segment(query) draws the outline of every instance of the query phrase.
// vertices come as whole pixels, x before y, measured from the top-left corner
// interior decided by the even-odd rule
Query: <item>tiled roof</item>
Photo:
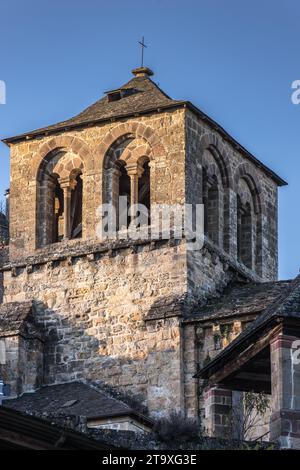
[[[142,416],[125,403],[112,397],[108,393],[86,384],[79,382],[74,382],[56,385],[46,386],[33,393],[27,393],[18,398],[5,400],[2,405],[23,412],[35,415],[52,414],[74,416],[83,416],[87,418],[101,418],[113,416],[136,415],[137,417]]]
[[[182,101],[173,100],[169,97],[150,79],[147,76],[135,77],[119,89],[128,91],[123,98],[116,101],[109,101],[107,94],[96,102],[74,117],[67,120],[14,137],[10,139],[5,139],[5,142],[9,142],[11,139],[20,138],[27,135],[38,135],[48,131],[61,130],[70,127],[87,124],[93,122],[116,117],[120,117],[153,110],[183,103]]]
[[[14,333],[16,334],[21,332],[29,326],[34,324],[33,316],[32,311],[32,302],[9,302],[11,303],[1,304],[0,307],[0,336],[5,335],[9,333]]]
[[[300,274],[292,281],[290,281],[289,285],[283,290],[281,295],[264,310],[248,327],[243,333],[246,336],[253,332],[269,321],[274,318],[299,318],[300,321]],[[236,340],[244,338],[243,337],[242,333]]]
[[[196,308],[193,312],[192,316],[196,319],[203,321],[253,314],[258,314],[265,310],[268,306],[274,302],[285,293],[292,281],[284,281],[257,283],[253,282],[247,283],[237,283],[227,286],[223,293],[218,297],[211,298],[205,305]]]
[[[147,71],[141,76],[136,76],[118,89],[126,92],[121,99],[110,101],[108,97],[109,92],[102,98],[74,117],[53,125],[31,131],[15,136],[3,139],[3,142],[7,144],[24,140],[28,137],[32,138],[50,133],[62,131],[67,131],[73,128],[104,122],[111,119],[120,119],[126,117],[131,117],[137,115],[185,106],[216,129],[249,159],[269,175],[279,186],[287,184],[283,179],[262,163],[243,147],[212,119],[195,106],[189,101],[171,99],[158,85],[149,78],[152,73],[149,69],[143,68]],[[139,69],[133,71],[134,75]]]
[[[257,318],[246,327],[239,336],[235,339],[219,354],[202,369],[197,375],[203,377],[209,375],[209,371],[213,368],[214,370],[223,364],[226,358],[232,358],[234,353],[241,350],[251,342],[255,335],[264,333],[266,327],[278,319],[286,320],[291,318],[300,320],[300,274],[294,280],[287,282],[286,286],[282,289],[281,295],[277,296],[257,317]]]

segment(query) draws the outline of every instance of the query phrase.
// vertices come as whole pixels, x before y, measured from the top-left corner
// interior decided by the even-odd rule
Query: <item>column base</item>
[[[300,410],[283,410],[285,409],[272,413],[270,420],[270,441],[278,442],[281,448],[292,449],[300,449]]]

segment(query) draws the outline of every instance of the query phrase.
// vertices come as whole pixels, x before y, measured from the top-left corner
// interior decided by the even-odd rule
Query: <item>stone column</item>
[[[300,449],[300,366],[297,362],[298,357],[294,354],[297,349],[293,349],[293,343],[300,340],[293,336],[289,336],[282,334],[278,334],[271,342],[270,346],[271,358],[272,409],[270,421],[270,440],[279,442],[282,448],[287,448]]]
[[[222,386],[214,386],[206,390],[205,395],[205,415],[208,434],[212,437],[228,438],[231,437],[231,425],[232,403],[232,391],[221,387]]]
[[[134,204],[138,204],[138,182],[139,178],[143,173],[143,169],[138,163],[130,164],[128,163],[126,166],[127,173],[130,178],[130,205],[133,209]],[[135,216],[132,208],[131,217]]]

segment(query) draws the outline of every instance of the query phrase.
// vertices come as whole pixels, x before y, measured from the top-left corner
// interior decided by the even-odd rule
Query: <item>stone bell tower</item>
[[[219,126],[189,102],[170,99],[151,78],[152,70],[144,67],[133,70],[133,79],[118,89],[107,92],[101,99],[76,116],[66,121],[4,140],[11,150],[10,233],[10,259],[4,268],[4,300],[6,311],[12,303],[32,302],[35,328],[39,330],[42,338],[43,366],[34,384],[23,381],[22,388],[79,380],[91,380],[106,384],[140,400],[152,416],[160,416],[175,410],[197,416],[197,385],[193,376],[197,361],[193,330],[185,323],[193,306],[218,293],[234,279],[262,281],[275,279],[277,275],[277,186],[285,183],[241,146]],[[103,203],[112,203],[118,211],[118,197],[127,195],[131,203],[142,202],[150,211],[157,204],[205,204],[205,245],[201,250],[189,251],[185,240],[122,239],[103,241],[97,237],[97,210]],[[13,394],[21,393],[20,387],[14,387]]]

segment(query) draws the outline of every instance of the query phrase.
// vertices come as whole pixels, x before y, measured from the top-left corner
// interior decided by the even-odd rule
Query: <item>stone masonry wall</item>
[[[202,380],[193,378],[200,368],[201,368],[209,361],[216,357],[228,344],[234,340],[249,323],[254,320],[256,316],[252,315],[244,315],[240,318],[209,321],[201,321],[201,317],[198,321],[186,319],[183,323],[183,332],[184,337],[183,346],[183,364],[185,411],[186,416],[191,417],[199,417],[203,428],[209,435],[213,429],[212,417],[206,406],[205,401],[206,383]],[[264,435],[264,441],[269,439],[268,433],[270,418],[270,409],[267,409],[264,415],[255,418],[247,436],[249,440],[257,438]],[[241,406],[242,392],[233,391],[233,395],[235,406]]]
[[[265,280],[273,280],[277,278],[278,261],[277,246],[277,187],[275,182],[262,170],[245,158],[240,150],[227,141],[207,123],[202,120],[190,111],[186,111],[186,198],[187,202],[202,203],[202,172],[204,167],[215,174],[220,174],[219,185],[223,198],[223,203],[220,209],[224,216],[220,218],[220,229],[223,234],[220,246],[233,260],[237,261],[237,216],[236,218],[237,208],[236,204],[239,182],[242,177],[248,179],[253,191],[256,195],[259,214],[257,229],[259,239],[258,252],[253,254],[259,261],[256,273]],[[211,159],[207,161],[207,149],[211,154]]]
[[[144,321],[152,305],[159,299],[178,297],[186,292],[186,261],[184,243],[175,246],[162,242],[156,247],[149,243],[134,250],[130,247],[118,250],[107,250],[101,253],[70,257],[61,260],[44,262],[42,256],[30,265],[16,267],[5,272],[5,302],[31,300],[35,302],[36,320],[45,336],[44,357],[44,382],[48,384],[83,379],[89,379],[106,383],[138,399],[149,408],[150,413],[155,416],[175,410],[180,411],[182,404],[181,353],[182,345],[181,331],[178,318],[172,316],[158,320]]]
[[[100,204],[104,202],[104,159],[109,149],[118,138],[127,135],[132,135],[140,142],[141,138],[151,147],[151,168],[150,172],[151,184],[151,203],[184,203],[184,109],[171,112],[158,113],[151,116],[144,116],[115,123],[104,124],[64,133],[60,136],[49,136],[18,143],[11,146],[11,177],[10,200],[10,258],[14,260],[34,253],[37,246],[37,228],[38,201],[37,197],[38,193],[37,180],[39,169],[45,157],[58,149],[66,150],[80,157],[84,165],[82,173],[83,185],[83,239],[95,239],[97,222],[96,211]]]
[[[10,264],[4,274],[4,302],[34,300],[37,320],[45,336],[43,381],[48,384],[84,379],[105,382],[140,400],[155,417],[175,411],[184,411],[189,416],[197,416],[201,409],[199,386],[193,378],[196,369],[205,359],[200,346],[202,334],[193,326],[182,326],[180,313],[167,308],[158,318],[146,318],[154,305],[186,296],[191,304],[217,293],[238,273],[251,279],[274,279],[277,275],[277,190],[272,180],[242,156],[241,152],[222,140],[219,135],[189,111],[182,109],[103,124],[25,141],[11,146],[10,237]],[[104,159],[112,145],[122,136],[132,135],[139,143],[144,140],[149,148],[151,191],[151,203],[202,203],[202,189],[201,176],[203,150],[210,148],[222,155],[217,177],[229,186],[222,194],[223,213],[220,222],[223,237],[217,250],[206,241],[204,249],[186,252],[186,243],[150,242],[118,246],[96,247],[96,209],[104,201]],[[78,155],[83,163],[83,239],[53,244],[49,247],[37,249],[38,217],[40,204],[37,177],[42,162],[49,154],[59,149]],[[262,260],[259,273],[237,264],[236,231],[236,205],[238,181],[244,172],[256,184],[261,200],[260,230],[261,242],[257,256]],[[211,166],[210,157],[206,155],[206,164]]]
[[[0,365],[0,371],[2,380],[10,386],[10,397],[17,396],[27,392],[33,392],[43,384],[43,343],[39,338],[25,337],[19,334],[11,335],[6,337],[0,336],[0,346],[5,353],[5,363]]]
[[[0,268],[1,270],[2,266],[8,262],[8,246],[7,246],[0,245]],[[3,281],[3,274],[4,273],[0,272],[0,305],[3,301],[4,288]]]

